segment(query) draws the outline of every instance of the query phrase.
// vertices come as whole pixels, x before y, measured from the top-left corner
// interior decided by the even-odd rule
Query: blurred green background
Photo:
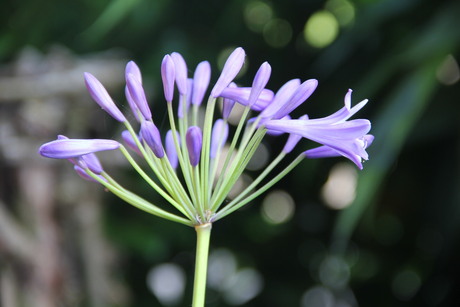
[[[247,51],[247,70],[237,81],[247,86],[262,61],[268,61],[274,70],[268,87],[275,90],[292,78],[319,79],[319,87],[311,98],[297,111],[298,115],[308,113],[311,118],[325,116],[340,108],[348,87],[354,90],[353,101],[371,100],[358,117],[371,119],[376,140],[369,149],[370,159],[359,172],[342,158],[305,161],[270,192],[249,206],[214,225],[211,246],[212,263],[207,306],[335,306],[458,306],[460,239],[460,90],[458,61],[460,57],[460,1],[400,0],[287,0],[280,1],[146,0],[25,0],[19,1],[3,0],[0,15],[0,50],[1,78],[16,76],[14,68],[25,51],[39,55],[32,75],[38,78],[52,67],[56,50],[74,59],[113,58],[120,79],[125,61],[132,59],[142,68],[155,119],[162,130],[167,130],[159,69],[163,55],[177,50],[184,56],[191,72],[201,60],[210,60],[215,81],[229,48],[240,46]],[[99,197],[102,208],[97,220],[114,256],[107,279],[115,280],[117,285],[101,294],[96,285],[85,285],[85,275],[89,274],[78,244],[73,244],[73,228],[65,224],[75,208],[57,206],[52,213],[57,225],[59,258],[71,273],[54,282],[59,306],[190,306],[195,240],[194,230],[166,222],[138,211],[106,193]],[[90,112],[70,113],[59,125],[28,130],[13,124],[31,139],[51,140],[59,133],[68,133],[73,137],[115,137],[121,131],[95,104],[87,103]],[[2,161],[1,202],[29,230],[23,210],[17,210],[20,193],[15,187],[21,163],[11,163],[4,151],[13,141],[5,130],[1,133]],[[6,249],[0,236],[3,303],[8,302],[9,284],[26,293],[30,284],[27,264]],[[2,122],[6,116],[22,124],[25,116],[20,114],[22,97],[16,92],[1,95]],[[126,167],[111,167],[118,176],[126,176],[130,186],[144,186]],[[268,157],[274,157],[283,143],[282,139],[268,139],[264,144]],[[54,86],[75,87],[88,102],[81,81],[62,79]],[[111,93],[124,106],[122,80],[114,81]],[[73,176],[70,166],[62,162],[51,165]],[[37,161],[35,147],[22,158]],[[171,290],[176,301],[160,290],[162,286]],[[312,143],[300,143],[298,150],[310,148]],[[356,189],[356,195],[336,194]],[[56,101],[52,112],[59,112]],[[102,192],[96,186],[91,193]],[[185,289],[176,288],[184,282]],[[90,185],[79,180],[78,185]]]

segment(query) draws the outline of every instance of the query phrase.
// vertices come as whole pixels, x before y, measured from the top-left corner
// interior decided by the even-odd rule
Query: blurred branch
[[[84,71],[90,71],[95,75],[103,82],[108,85],[107,88],[119,87],[122,83],[123,68],[119,59],[115,60],[93,60],[81,61],[74,67],[60,71],[51,71],[43,74],[30,76],[4,77],[0,77],[0,102],[11,102],[15,100],[70,95],[81,94],[85,89],[83,78]]]
[[[24,231],[23,226],[19,225],[19,224],[13,216],[6,208],[5,204],[0,200],[0,245],[2,245],[1,249],[5,249],[9,253],[21,258],[24,261],[32,261],[36,249],[36,245],[32,236],[28,233]]]

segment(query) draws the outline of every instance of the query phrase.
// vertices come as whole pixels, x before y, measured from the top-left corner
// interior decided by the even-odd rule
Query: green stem
[[[192,307],[204,307],[205,303],[205,298],[206,282],[208,262],[209,245],[212,225],[210,222],[205,224],[195,226],[197,234],[197,246],[196,253],[195,272],[194,285],[193,296],[193,300]]]

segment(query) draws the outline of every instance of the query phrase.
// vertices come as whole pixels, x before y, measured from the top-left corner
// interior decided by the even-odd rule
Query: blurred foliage
[[[208,59],[217,73],[218,57],[225,48],[243,46],[248,53],[248,71],[238,81],[247,85],[259,64],[266,60],[273,66],[273,76],[268,86],[274,90],[291,78],[318,78],[320,87],[298,113],[308,113],[312,117],[322,116],[338,109],[348,88],[354,88],[354,102],[367,98],[371,100],[358,117],[371,119],[376,140],[369,150],[371,158],[359,174],[356,200],[349,208],[338,211],[325,207],[319,192],[331,169],[340,159],[306,161],[276,188],[288,191],[296,202],[294,218],[285,224],[273,225],[262,219],[259,201],[215,225],[211,249],[226,248],[235,254],[240,267],[253,267],[262,274],[264,281],[263,292],[245,306],[308,306],[337,306],[341,300],[351,306],[454,306],[460,302],[456,296],[459,284],[460,184],[459,151],[460,88],[458,80],[449,86],[439,77],[441,65],[449,55],[458,61],[460,57],[460,1],[404,0],[333,0],[233,1],[139,0],[67,0],[19,1],[5,0],[0,13],[0,62],[10,61],[27,45],[45,51],[55,44],[63,45],[79,55],[108,50],[118,50],[137,62],[146,75],[156,120],[163,120],[159,67],[163,54],[176,51],[183,54],[191,70],[201,60]],[[151,267],[161,262],[174,262],[186,270],[188,279],[185,297],[179,306],[187,305],[190,297],[195,239],[193,230],[159,220],[132,209],[111,196],[107,196],[105,225],[108,235],[123,255],[123,265],[118,272],[130,290],[132,306],[160,306],[146,285],[146,274]],[[331,44],[321,48],[312,47],[305,41],[304,28],[311,15],[325,10],[337,17],[337,36]],[[341,261],[346,264],[332,266],[327,277],[347,272],[344,282],[337,284],[324,277],[321,270]],[[227,306],[218,292],[209,291],[209,306]],[[275,154],[282,141],[275,140],[266,144]],[[326,304],[323,297],[333,297],[336,303]],[[454,61],[449,69],[459,70]]]

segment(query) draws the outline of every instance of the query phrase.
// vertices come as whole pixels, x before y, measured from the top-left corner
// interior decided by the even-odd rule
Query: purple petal
[[[86,72],[84,73],[85,83],[87,88],[90,94],[94,101],[98,103],[99,106],[119,122],[124,122],[127,120],[123,114],[118,108],[115,104],[110,96],[104,87],[92,74]]]
[[[221,119],[217,119],[215,123],[212,130],[211,140],[210,155],[211,158],[215,158],[217,154],[225,143],[227,139],[229,131],[228,123]]]
[[[45,157],[59,159],[66,159],[79,157],[83,155],[101,151],[112,150],[119,148],[120,144],[114,140],[102,139],[57,139],[59,140],[52,141],[42,145],[39,150],[40,154]]]
[[[316,88],[319,82],[315,79],[311,79],[302,83],[297,89],[289,100],[279,108],[277,112],[272,116],[275,120],[283,117],[289,114],[307,99],[309,98]]]
[[[193,79],[193,87],[192,98],[191,100],[193,105],[200,105],[202,102],[207,89],[209,85],[211,74],[211,68],[209,62],[205,61],[199,63],[195,71]]]
[[[178,156],[175,144],[172,130],[169,130],[166,135],[165,141],[166,153],[169,161],[173,169],[176,169],[178,165]],[[177,139],[180,140],[179,133],[176,132]]]
[[[187,93],[187,66],[185,61],[181,54],[177,53],[178,52],[174,52],[170,55],[174,63],[175,71],[175,75],[176,83],[178,90],[181,95],[186,95]]]
[[[237,75],[241,69],[244,63],[245,52],[240,46],[231,53],[226,62],[219,78],[216,83],[211,92],[211,97],[216,98],[220,95],[223,90],[230,84]]]
[[[85,164],[93,173],[100,174],[103,170],[102,166],[99,160],[95,154],[93,153],[89,153],[91,154],[84,155],[80,158]]]
[[[267,134],[273,136],[278,136],[284,134],[284,132],[282,131],[270,130],[272,129],[267,129]],[[290,120],[291,118],[291,116],[289,115],[287,115],[281,119],[286,120]]]
[[[349,157],[347,152],[341,151],[343,150],[338,150],[328,146],[321,146],[319,147],[308,150],[303,153],[306,157],[311,159],[331,157],[336,157],[341,155],[346,157],[353,161],[361,170],[363,168],[362,163],[362,159],[367,160],[367,152],[364,158],[358,155],[351,156]],[[354,145],[360,147],[359,151],[364,151],[373,143],[374,136],[369,134],[358,140]]]
[[[248,87],[228,87],[222,91],[220,97],[226,98],[237,102],[243,105],[247,106],[249,103],[249,98],[252,88]],[[256,102],[250,106],[252,110],[259,111],[264,110],[271,102],[274,96],[273,91],[267,89],[263,89],[260,94]]]
[[[129,92],[133,100],[139,109],[146,120],[151,120],[152,116],[142,85],[137,78],[137,77],[132,74],[128,74],[127,79],[127,85]]]
[[[161,75],[163,83],[164,91],[165,98],[167,102],[171,102],[173,99],[174,92],[175,74],[175,66],[173,61],[169,55],[166,55],[163,59],[161,66]]]
[[[352,108],[351,107],[351,95],[352,91],[353,90],[349,89],[346,95],[344,100],[345,106],[336,112],[326,117],[318,119],[315,119],[315,122],[320,122],[323,124],[329,124],[343,122],[350,118],[351,117],[367,104],[368,100],[366,99],[362,101],[357,104]]]
[[[306,138],[312,139],[312,138],[327,136],[331,138],[350,138],[348,139],[364,136],[370,129],[370,121],[363,119],[358,119],[336,124],[322,124],[321,122],[315,123],[315,119],[303,120],[297,119],[299,120],[271,120],[266,122],[265,126],[269,129],[290,133],[298,134]]]
[[[188,150],[190,163],[194,167],[199,164],[202,147],[202,133],[200,128],[196,126],[192,126],[188,128],[186,135],[186,145]]]
[[[277,92],[273,99],[270,103],[261,113],[261,117],[266,118],[271,118],[282,106],[286,104],[295,92],[300,85],[300,79],[294,79],[285,83]]]
[[[141,125],[141,129],[140,134],[142,138],[152,150],[156,157],[161,158],[163,158],[164,154],[164,151],[163,146],[161,140],[161,136],[159,131],[157,127],[150,121],[144,121]]]

